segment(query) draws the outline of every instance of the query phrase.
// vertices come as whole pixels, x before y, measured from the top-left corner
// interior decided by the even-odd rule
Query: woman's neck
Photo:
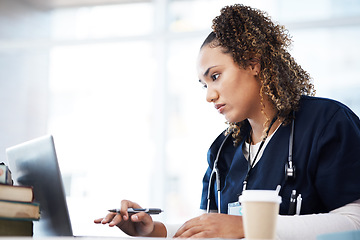
[[[271,126],[270,125],[272,121],[276,116],[276,110],[269,112],[266,114],[270,120],[268,120],[264,114],[265,113],[261,113],[261,114],[258,118],[248,119],[249,122],[251,126],[251,144],[255,144],[263,140],[263,139],[265,132],[263,131],[270,126],[270,128],[268,134],[269,135],[271,135],[277,128],[281,123],[281,119],[276,119]],[[266,126],[263,125],[266,123]]]

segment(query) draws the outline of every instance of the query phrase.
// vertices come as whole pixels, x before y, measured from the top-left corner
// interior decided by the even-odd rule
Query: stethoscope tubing
[[[213,169],[210,176],[208,188],[207,203],[207,207],[206,212],[209,213],[210,211],[210,206],[211,198],[210,200],[211,189],[213,184],[212,183],[215,174],[217,189],[218,209],[218,213],[221,213],[221,190],[220,173],[217,165],[218,163],[220,154],[224,144],[231,134],[230,132],[225,138],[221,144],[218,151],[214,162]],[[289,138],[289,148],[288,161],[285,167],[285,174],[286,178],[290,177],[295,178],[295,167],[293,163],[292,156],[293,149],[294,127],[294,120],[293,118],[292,123],[291,130]]]
[[[221,188],[220,173],[217,165],[218,163],[220,154],[224,144],[231,134],[230,132],[225,138],[221,144],[217,153],[217,155],[214,162],[213,169],[210,176],[208,189],[207,202],[207,213],[211,212],[210,211],[210,203],[211,199],[210,198],[212,183],[215,174],[217,188],[218,208],[218,213],[221,213]]]

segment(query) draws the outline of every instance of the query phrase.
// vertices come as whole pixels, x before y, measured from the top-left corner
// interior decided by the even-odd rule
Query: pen
[[[290,215],[294,215],[296,213],[296,209],[297,203],[296,204],[297,199],[296,190],[293,190],[291,194],[289,208],[288,214]]]
[[[276,190],[276,191],[279,196],[279,193],[281,189],[281,185],[277,185]]]
[[[302,200],[301,194],[299,194],[297,198],[296,209],[296,215],[300,215],[301,208]]]
[[[164,211],[158,208],[128,208],[128,213],[135,213],[144,212],[148,214],[158,214]],[[120,213],[120,209],[111,209],[107,211],[110,211],[108,212]]]

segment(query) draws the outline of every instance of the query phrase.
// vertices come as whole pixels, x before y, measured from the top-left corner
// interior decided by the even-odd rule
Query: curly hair
[[[221,9],[220,15],[214,18],[211,32],[204,42],[202,46],[210,44],[209,47],[222,47],[225,53],[231,54],[235,63],[237,63],[240,67],[245,68],[255,63],[259,63],[261,67],[258,77],[261,83],[261,87],[260,91],[261,101],[266,97],[270,99],[277,111],[277,116],[284,124],[288,124],[293,117],[292,112],[298,109],[301,95],[315,95],[315,90],[310,75],[298,65],[287,49],[291,44],[291,39],[287,31],[283,26],[275,24],[265,12],[240,4],[235,4]],[[242,127],[247,119],[239,123],[230,123],[226,133],[232,132],[236,145],[242,138],[241,133]],[[264,111],[264,103],[262,111],[267,119],[265,126],[271,121]],[[264,132],[268,129],[265,127]]]

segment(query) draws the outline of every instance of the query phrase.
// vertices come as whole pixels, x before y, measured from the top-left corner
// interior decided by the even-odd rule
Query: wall
[[[15,0],[0,0],[0,111],[1,115],[0,120],[0,161],[5,161],[5,148],[39,136],[46,133],[47,128],[49,92],[48,88],[49,70],[49,50],[48,45],[50,30],[50,12],[35,8],[21,1]]]

